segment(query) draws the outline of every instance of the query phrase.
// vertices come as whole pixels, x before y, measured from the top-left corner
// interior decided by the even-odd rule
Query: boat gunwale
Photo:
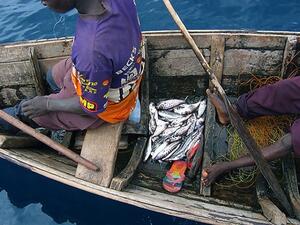
[[[187,200],[181,197],[175,196],[170,197],[170,195],[134,185],[130,185],[123,191],[118,191],[100,186],[80,179],[60,171],[58,171],[53,168],[40,164],[36,161],[29,159],[20,159],[16,155],[9,153],[9,150],[1,149],[0,147],[0,158],[10,161],[10,162],[27,169],[33,172],[69,186],[103,197],[132,205],[157,212],[205,223],[222,224],[241,224],[242,221],[248,224],[249,223],[270,224],[262,214],[249,210],[233,208],[233,207],[219,205],[193,200]],[[154,196],[162,196],[169,200],[158,200],[154,201]],[[288,220],[294,224],[300,224],[298,220],[290,218]],[[137,193],[141,192],[149,193],[149,197]],[[205,214],[212,217],[214,218],[208,218]],[[186,201],[190,204],[182,204]],[[181,203],[181,207],[178,203]],[[196,213],[192,213],[193,210]]]
[[[188,31],[193,35],[208,35],[212,34],[217,35],[215,34],[222,35],[236,35],[257,36],[281,36],[283,37],[293,35],[300,35],[300,32],[288,31],[275,31],[253,30],[202,30],[192,29]],[[66,41],[71,41],[73,40],[73,36],[64,36],[66,37],[52,38],[38,39],[22,41],[10,42],[0,43],[0,47],[16,47],[20,46],[20,45],[25,47],[27,46],[31,46],[35,44],[39,44],[50,41],[52,42],[59,41],[57,42]],[[167,35],[181,35],[181,32],[178,30],[152,30],[154,31],[148,30],[150,31],[142,31],[142,34],[146,36]]]

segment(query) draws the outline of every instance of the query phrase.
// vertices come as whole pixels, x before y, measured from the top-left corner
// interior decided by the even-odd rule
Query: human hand
[[[48,101],[47,97],[43,96],[38,96],[34,98],[26,101],[22,103],[21,108],[24,115],[29,118],[32,119],[36,117],[44,115],[48,113],[49,111],[47,105],[48,105]]]

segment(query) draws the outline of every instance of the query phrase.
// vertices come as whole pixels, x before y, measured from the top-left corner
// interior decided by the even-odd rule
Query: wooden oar
[[[0,118],[1,118],[7,122],[21,130],[35,138],[57,151],[61,153],[72,160],[80,164],[81,164],[87,168],[94,171],[99,171],[100,169],[95,165],[91,162],[83,158],[69,149],[58,143],[54,141],[50,138],[38,132],[29,126],[25,124],[17,119],[11,116],[2,110],[0,110]]]
[[[183,23],[179,17],[171,4],[169,0],[163,0],[166,6],[172,17],[180,29],[188,43],[190,44],[193,50],[201,64],[208,74],[213,85],[217,90],[224,102],[232,125],[238,132],[242,140],[256,163],[258,167],[270,186],[275,196],[286,210],[289,215],[293,217],[293,211],[288,201],[286,196],[278,182],[268,163],[263,157],[261,152],[258,146],[255,141],[246,128],[243,121],[228,99],[227,95],[217,79],[214,73],[204,57],[202,53],[191,36]]]

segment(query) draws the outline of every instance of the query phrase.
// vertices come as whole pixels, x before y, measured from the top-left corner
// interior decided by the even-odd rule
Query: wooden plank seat
[[[81,152],[81,156],[93,162],[100,168],[100,172],[95,172],[88,169],[81,165],[77,165],[76,176],[77,177],[104,187],[110,187],[117,190],[121,190],[127,185],[129,181],[132,177],[142,157],[143,151],[145,147],[146,143],[146,138],[143,137],[138,139],[130,160],[129,161],[125,169],[115,178],[113,178],[114,174],[116,160],[118,152],[119,141],[121,137],[122,127],[123,129],[124,122],[114,124],[110,124],[106,123],[100,126],[99,128],[87,130],[83,143]]]
[[[110,124],[106,123],[95,129],[91,129],[87,130],[83,143],[81,152],[81,156],[93,162],[100,168],[99,172],[90,171],[90,170],[81,165],[77,165],[76,176],[77,177],[105,187],[109,187],[111,181],[114,173],[115,163],[117,155],[118,145],[121,136],[121,132],[123,127],[123,122],[115,124]]]

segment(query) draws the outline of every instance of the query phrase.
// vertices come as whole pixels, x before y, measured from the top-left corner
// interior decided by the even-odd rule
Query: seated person
[[[144,65],[141,47],[142,38],[134,0],[119,1],[109,0],[104,1],[94,0],[41,0],[44,5],[55,11],[63,13],[76,8],[79,14],[77,22],[71,57],[61,61],[48,72],[46,79],[55,93],[45,96],[38,96],[29,100],[24,100],[16,106],[4,109],[9,114],[34,127],[39,126],[55,130],[62,129],[73,131],[99,127],[103,122],[114,123],[126,120],[135,106]],[[14,133],[19,130],[0,119],[0,128],[7,132]]]
[[[265,86],[240,96],[235,105],[237,111],[242,118],[250,119],[255,117],[267,115],[298,114],[300,113],[300,76],[288,79],[282,80],[274,84]],[[263,157],[268,161],[274,160],[282,157],[289,153],[293,149],[296,157],[300,157],[300,119],[297,119],[292,125],[289,132],[279,139],[278,141],[262,150]],[[251,156],[247,155],[236,160],[228,162],[220,162],[202,170],[202,183],[207,186],[214,182],[217,177],[222,174],[237,168],[255,165],[255,163]],[[209,90],[207,90],[207,94],[213,105],[215,106],[219,120],[219,122],[225,125],[230,122],[224,103],[217,95]]]

